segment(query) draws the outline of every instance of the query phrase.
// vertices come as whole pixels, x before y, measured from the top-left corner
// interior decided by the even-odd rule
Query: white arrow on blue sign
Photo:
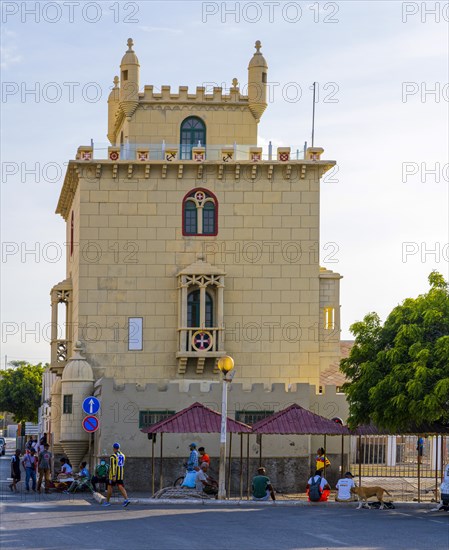
[[[100,407],[100,402],[97,398],[93,396],[88,396],[90,397],[85,398],[82,405],[82,408],[85,413],[90,415],[95,414],[99,411]]]

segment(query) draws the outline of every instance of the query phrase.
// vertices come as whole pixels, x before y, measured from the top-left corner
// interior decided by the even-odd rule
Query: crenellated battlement
[[[153,142],[160,137],[168,143],[180,143],[179,139],[182,125],[188,117],[197,117],[196,132],[192,131],[193,120],[188,121],[183,129],[184,135],[182,142],[185,147],[204,143],[212,144],[238,141],[247,144],[257,143],[257,125],[268,104],[267,93],[268,80],[267,75],[268,65],[262,54],[260,41],[256,41],[255,46],[256,50],[249,62],[247,82],[233,78],[229,86],[227,82],[221,85],[205,81],[199,86],[189,91],[188,85],[172,89],[169,85],[155,86],[146,84],[141,92],[140,83],[140,63],[133,49],[133,39],[128,39],[128,49],[122,59],[120,66],[120,76],[113,77],[114,86],[108,98],[108,139],[113,146],[131,143]],[[161,111],[167,112],[161,117]]]
[[[229,93],[225,93],[222,87],[213,87],[213,93],[206,93],[206,87],[202,86],[196,87],[195,93],[189,93],[188,86],[180,86],[177,91],[172,91],[171,86],[164,85],[160,87],[160,92],[156,91],[154,85],[148,85],[144,86],[144,92],[139,94],[139,103],[192,103],[196,104],[207,103],[229,103],[249,106],[249,99],[247,95],[242,95],[235,79],[234,80],[234,85],[229,89]]]
[[[215,394],[217,389],[221,396],[222,386],[221,382],[207,380],[199,382],[195,380],[189,380],[173,382],[138,384],[140,383],[127,383],[121,384],[117,383],[112,379],[101,379],[101,385],[112,383],[112,387],[114,391],[123,391],[127,393],[131,391],[136,391],[143,392],[148,391],[152,393],[157,392],[161,392],[171,396],[178,396],[185,393],[200,394],[212,393]],[[274,394],[293,394],[303,397],[308,396],[311,386],[307,383],[290,384],[280,383],[267,384],[261,383],[253,383],[249,385],[238,383],[233,383],[229,389],[229,393],[250,393],[255,395]]]
[[[277,412],[294,403],[330,419],[337,416],[345,421],[348,414],[348,408],[344,394],[337,392],[336,386],[324,386],[321,393],[317,393],[315,386],[306,383],[288,384],[281,383],[267,384],[262,383],[244,384],[235,382],[230,386],[228,397],[229,405],[228,409],[231,415],[238,410],[271,410]],[[118,384],[113,378],[102,378],[95,383],[95,393],[101,400],[103,395],[112,403],[133,403],[141,409],[148,408],[148,403],[155,409],[170,409],[178,411],[190,405],[195,401],[199,401],[219,412],[221,405],[222,382],[204,381],[200,382],[191,380],[172,382],[150,383],[130,383]]]

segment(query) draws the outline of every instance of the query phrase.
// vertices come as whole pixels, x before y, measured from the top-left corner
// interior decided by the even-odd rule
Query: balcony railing
[[[70,341],[68,340],[59,339],[51,342],[51,370],[59,374],[61,373],[68,360],[68,354],[70,347]]]
[[[106,143],[95,143],[83,149],[91,149],[91,159],[87,158],[81,160],[96,160],[107,159],[111,160],[134,161],[138,159],[140,151],[145,151],[146,161],[160,161],[167,160],[166,154],[171,151],[175,152],[172,160],[181,161],[199,160],[195,156],[195,149],[204,149],[204,160],[230,162],[252,160],[253,151],[261,157],[257,160],[263,161],[278,160],[279,149],[290,151],[288,160],[304,160],[306,157],[307,143],[297,146],[285,147],[281,145],[273,145],[271,141],[265,146],[234,143],[230,144],[221,144],[205,145],[199,142],[195,145],[177,144],[170,144],[163,141],[156,143],[127,143],[113,148]],[[224,156],[228,156],[228,161]]]
[[[224,328],[212,327],[214,328],[184,327],[178,329],[179,339],[178,356],[196,357],[200,355],[207,356],[219,356],[224,355],[224,344],[223,340],[224,332]]]

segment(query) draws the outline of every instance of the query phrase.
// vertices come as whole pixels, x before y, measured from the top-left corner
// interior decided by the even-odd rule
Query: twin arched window
[[[189,293],[187,303],[187,326],[195,328],[200,327],[200,290],[197,289]],[[213,299],[207,291],[205,294],[205,327],[208,328],[214,327],[213,310]]]
[[[218,202],[214,194],[205,189],[198,188],[185,195],[183,202],[183,236],[198,236],[200,235],[213,236],[217,235],[218,231],[217,223],[218,219]]]
[[[198,117],[192,116],[187,118],[182,122],[180,132],[180,158],[183,160],[192,160],[192,148],[195,147],[200,146],[204,147],[206,143],[206,127],[204,121]]]

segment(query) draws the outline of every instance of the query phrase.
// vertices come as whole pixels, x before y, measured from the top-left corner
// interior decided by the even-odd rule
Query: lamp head
[[[223,356],[225,357],[221,357],[218,361],[218,368],[225,376],[229,373],[234,369],[234,360],[229,356]]]

